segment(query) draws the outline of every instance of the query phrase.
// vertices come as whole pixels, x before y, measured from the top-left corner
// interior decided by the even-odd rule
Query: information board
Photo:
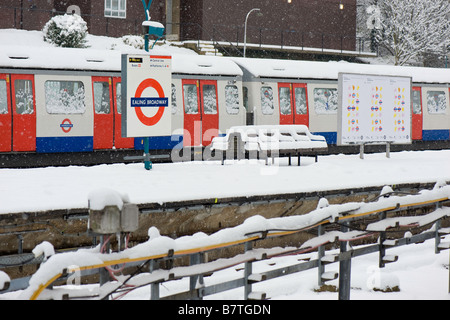
[[[411,98],[412,82],[410,77],[401,77],[340,73],[339,78],[339,101],[338,124],[338,145],[376,143],[387,143],[408,144],[412,142],[411,137]]]
[[[131,55],[123,54],[122,59],[122,104],[123,108],[122,117],[122,137],[146,137],[167,136],[171,135],[171,113],[170,108],[171,104],[172,60],[170,56],[148,55]]]

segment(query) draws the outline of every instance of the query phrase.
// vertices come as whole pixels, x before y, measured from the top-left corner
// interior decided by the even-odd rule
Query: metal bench
[[[238,126],[230,128],[225,136],[214,138],[210,148],[216,152],[222,152],[222,165],[226,159],[244,159],[248,156],[249,159],[266,159],[266,165],[270,157],[272,160],[276,157],[289,156],[289,165],[291,165],[291,156],[298,156],[298,165],[300,165],[300,156],[314,156],[317,163],[318,159],[318,153],[328,151],[328,146],[324,137],[311,134],[307,126],[301,125],[262,125],[258,126]]]

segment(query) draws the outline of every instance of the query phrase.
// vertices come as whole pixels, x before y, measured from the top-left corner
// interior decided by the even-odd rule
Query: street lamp
[[[246,57],[246,53],[247,37],[247,25],[248,19],[251,13],[255,11],[261,11],[261,9],[257,8],[253,8],[255,9],[250,10],[247,15],[246,18],[245,23],[244,40],[244,58]]]

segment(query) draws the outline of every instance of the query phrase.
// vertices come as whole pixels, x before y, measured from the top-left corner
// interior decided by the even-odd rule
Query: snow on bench
[[[220,137],[216,137],[212,140],[211,149],[228,154],[238,151],[238,156],[247,153],[250,155],[259,155],[260,158],[264,158],[288,155],[290,164],[290,157],[294,155],[298,156],[300,166],[300,155],[314,155],[317,163],[317,153],[323,151],[328,151],[328,146],[324,136],[313,135],[305,125],[260,125],[258,126],[237,126],[230,128],[225,136]]]

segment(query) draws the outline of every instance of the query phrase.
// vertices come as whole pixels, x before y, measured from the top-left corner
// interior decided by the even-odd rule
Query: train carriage
[[[450,71],[445,69],[435,69],[411,67],[401,67],[359,64],[343,62],[318,62],[260,59],[232,58],[244,70],[243,81],[249,123],[257,125],[286,124],[303,124],[308,126],[311,132],[324,136],[329,144],[337,144],[338,83],[338,73],[352,73],[411,77],[413,82],[412,125],[412,140],[432,141],[443,140],[449,140],[450,128],[449,88],[450,78]]]
[[[324,136],[330,145],[337,144],[338,82],[338,73],[352,73],[411,77],[413,82],[411,107],[412,139],[416,141],[450,141],[450,71],[446,69],[433,69],[410,67],[377,66],[342,62],[319,62],[218,57],[174,54],[172,66],[171,106],[172,134],[164,137],[151,137],[150,148],[163,153],[171,150],[195,147],[207,147],[215,136],[225,135],[229,127],[245,125],[280,125],[300,124],[308,126],[311,132]],[[121,52],[110,50],[75,49],[38,47],[24,53],[24,47],[7,46],[7,50],[0,52],[0,152],[4,154],[21,153],[51,153],[107,151],[117,149],[143,150],[143,138],[122,138],[121,125],[122,107]],[[139,50],[130,53],[144,54]]]
[[[47,153],[70,152],[90,152],[96,150],[127,149],[143,149],[142,138],[123,138],[121,131],[121,116],[122,112],[120,52],[88,50],[83,49],[41,48],[27,54],[23,54],[23,46],[11,49],[0,57],[0,152],[28,152]],[[232,125],[245,125],[245,111],[243,107],[242,72],[233,61],[224,58],[177,55],[173,60],[172,107],[172,135],[164,137],[154,137],[150,139],[151,150],[169,150],[175,148],[209,145],[213,137],[224,134]]]

